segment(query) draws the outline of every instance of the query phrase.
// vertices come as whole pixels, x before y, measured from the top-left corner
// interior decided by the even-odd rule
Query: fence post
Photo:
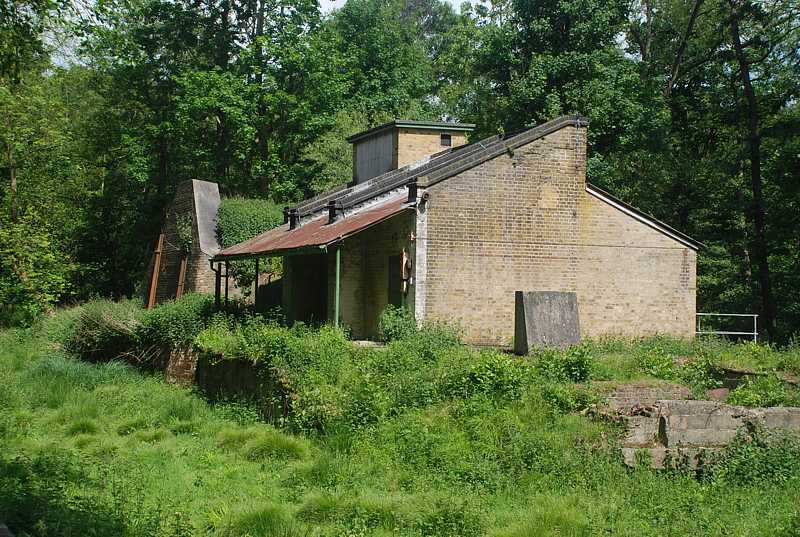
[[[757,327],[757,320],[758,316],[756,313],[753,317],[754,325],[753,330],[754,334],[754,340],[753,338],[754,343],[757,343],[758,332]]]

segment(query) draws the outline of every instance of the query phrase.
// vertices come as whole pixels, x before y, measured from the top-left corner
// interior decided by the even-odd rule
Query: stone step
[[[625,418],[626,431],[626,435],[623,441],[623,445],[631,447],[640,447],[651,446],[656,443],[658,431],[658,420],[650,416],[630,416]]]
[[[609,383],[600,381],[593,383],[593,387],[603,394],[608,401],[610,409],[615,412],[627,414],[640,408],[654,406],[660,400],[692,399],[691,391],[683,386],[666,382],[638,382],[623,384]]]
[[[772,429],[800,430],[800,408],[784,408],[780,407],[760,408],[752,408],[738,407],[713,401],[658,401],[659,441],[666,447],[702,447],[725,446],[735,437],[738,430],[748,426],[761,426]]]

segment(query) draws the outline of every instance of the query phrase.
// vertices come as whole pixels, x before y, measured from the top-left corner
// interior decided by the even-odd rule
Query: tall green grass
[[[121,362],[87,363],[66,355],[58,344],[80,314],[73,311],[29,330],[0,332],[0,517],[18,535],[45,536],[97,535],[328,536],[560,536],[797,535],[800,494],[800,451],[793,441],[741,440],[726,453],[722,464],[706,474],[626,468],[618,452],[618,427],[575,413],[592,403],[592,381],[656,378],[663,374],[683,383],[682,365],[670,372],[665,357],[688,356],[713,360],[717,347],[660,340],[590,343],[567,354],[537,355],[523,359],[492,351],[479,352],[459,344],[451,332],[430,330],[408,335],[379,350],[355,349],[334,329],[288,331],[273,324],[214,325],[204,334],[208,345],[223,340],[233,359],[251,359],[285,375],[298,416],[277,426],[263,423],[245,401],[226,401],[214,406],[193,391],[165,384],[158,375],[145,374]],[[720,353],[751,352],[719,344]]]

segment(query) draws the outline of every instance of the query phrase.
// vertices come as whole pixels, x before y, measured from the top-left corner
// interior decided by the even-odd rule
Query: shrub
[[[189,345],[193,343],[197,335],[206,327],[214,312],[214,296],[196,293],[189,293],[179,299],[166,303],[146,312],[142,317],[141,325],[137,331],[138,340],[145,346],[157,344],[164,344],[175,347]]]
[[[278,226],[282,223],[282,209],[273,202],[261,199],[227,198],[222,200],[217,213],[217,236],[223,249],[250,239],[263,232]],[[255,278],[255,261],[251,260],[231,262],[231,269],[234,274],[237,285],[242,289],[246,291],[251,288]],[[262,261],[260,268],[262,272],[281,272],[281,259],[274,257]]]
[[[589,379],[593,368],[593,360],[589,347],[585,345],[571,346],[565,350],[547,349],[540,351],[536,366],[540,375],[547,379],[554,381],[564,381],[581,382]]]
[[[139,342],[137,333],[140,327],[144,311],[138,303],[133,301],[125,301],[115,302],[107,300],[97,300],[87,303],[82,307],[73,331],[65,343],[65,349],[76,356],[92,361],[106,361],[118,358],[136,361],[140,359],[137,351]]]
[[[722,383],[718,369],[712,359],[713,355],[705,346],[700,346],[695,352],[695,357],[688,360],[676,370],[676,377],[691,387],[694,395],[702,398],[709,389],[722,387]]]
[[[800,337],[796,336],[795,335],[785,349],[779,354],[777,366],[779,369],[791,372],[795,374],[800,374]]]
[[[40,535],[37,529],[43,527],[58,528],[60,535],[123,535],[125,530],[121,517],[94,495],[81,495],[76,497],[66,494],[68,483],[78,481],[80,469],[71,456],[54,448],[41,455],[29,456],[0,454],[0,489],[4,490],[0,497],[0,519],[16,532],[24,534]]]
[[[637,357],[638,367],[642,372],[650,376],[657,378],[670,380],[675,378],[677,371],[675,360],[673,355],[669,354],[657,341],[654,345],[644,349],[638,353]]]
[[[734,441],[727,446],[711,470],[710,475],[712,479],[739,485],[751,485],[761,483],[775,483],[800,478],[800,439],[794,434],[782,431],[773,431],[757,428],[749,431],[741,430]]]
[[[598,402],[597,396],[589,390],[580,388],[572,384],[558,383],[557,382],[544,384],[541,388],[541,398],[554,410],[562,413],[579,412],[585,410]]]
[[[213,354],[222,355],[229,358],[244,357],[240,347],[241,339],[234,330],[233,320],[224,314],[218,313],[209,320],[206,328],[196,335],[194,342],[195,347],[200,350]]]
[[[0,520],[18,535],[41,536],[45,535],[82,536],[153,535],[163,537],[189,536],[191,529],[173,509],[169,498],[156,498],[153,503],[144,503],[141,487],[120,481],[110,482],[99,481],[85,469],[86,461],[66,451],[51,447],[44,453],[29,455],[0,453]]]
[[[435,362],[439,356],[454,348],[462,345],[460,329],[454,325],[442,322],[426,322],[417,330],[409,334],[403,339],[392,342],[391,346],[404,352],[411,353],[425,363]]]
[[[259,392],[257,396],[265,413],[281,420],[291,415],[292,422],[301,429],[322,429],[335,416],[340,415],[340,400],[338,386],[353,349],[343,330],[328,326],[312,329],[298,323],[290,329],[256,315],[236,324],[229,318],[220,316],[215,318],[196,338],[196,345],[200,350],[221,355],[224,360],[244,360],[254,365],[259,375]]]
[[[729,394],[727,402],[733,405],[752,407],[785,406],[794,406],[800,403],[800,398],[796,389],[787,387],[781,379],[774,374],[766,374],[747,377],[746,381],[735,389]]]
[[[522,386],[527,377],[528,369],[522,360],[498,352],[488,353],[480,354],[478,362],[470,367],[466,378],[469,392],[476,392],[499,398],[516,398],[520,396]]]
[[[81,313],[81,307],[69,307],[65,308],[60,308],[48,315],[43,316],[36,325],[32,326],[31,336],[37,335],[46,341],[55,343],[59,346],[63,347],[74,332],[77,323]]]
[[[343,394],[342,411],[343,417],[348,426],[359,428],[373,424],[384,418],[390,413],[391,399],[386,389],[367,375],[355,379]]]
[[[0,326],[28,325],[43,313],[49,311],[53,306],[68,290],[70,277],[74,267],[59,246],[57,235],[47,224],[45,220],[32,211],[25,211],[17,222],[0,221],[0,304]]]
[[[405,338],[413,334],[417,331],[417,324],[413,314],[406,306],[396,306],[389,303],[380,315],[378,321],[378,332],[380,340],[384,342],[389,342]]]

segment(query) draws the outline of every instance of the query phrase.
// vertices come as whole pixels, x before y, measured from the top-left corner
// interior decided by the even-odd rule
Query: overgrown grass
[[[247,359],[264,365],[271,374],[281,374],[292,399],[292,415],[276,427],[257,421],[258,414],[245,402],[228,401],[214,406],[192,391],[168,385],[121,362],[86,363],[65,355],[56,343],[81,314],[69,311],[30,330],[0,332],[0,519],[19,535],[416,536],[668,535],[797,535],[800,494],[800,450],[793,439],[743,439],[726,452],[722,465],[701,476],[681,471],[658,472],[624,467],[617,449],[617,428],[574,412],[593,403],[591,381],[669,378],[688,383],[687,364],[670,366],[664,357],[691,357],[699,378],[714,359],[711,343],[688,344],[666,340],[590,343],[566,353],[547,353],[522,359],[496,351],[476,351],[460,344],[447,327],[427,327],[378,350],[354,349],[337,330],[286,329],[257,319],[235,325],[221,319],[200,335],[207,347],[225,351],[228,359]],[[734,355],[738,347],[720,346]]]

